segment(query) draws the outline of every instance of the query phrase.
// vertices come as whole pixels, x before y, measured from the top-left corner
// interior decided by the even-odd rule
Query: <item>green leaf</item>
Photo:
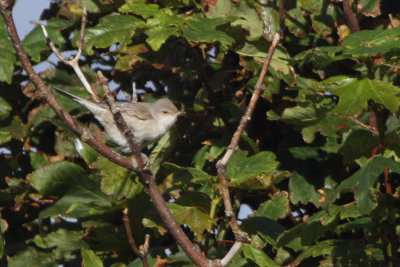
[[[178,139],[178,133],[174,130],[176,129],[172,129],[166,133],[158,142],[156,146],[152,151],[149,158],[150,158],[150,162],[151,170],[154,175],[156,175],[162,163],[171,153],[175,147],[175,145]]]
[[[379,138],[375,135],[368,131],[364,129],[354,129],[342,135],[343,140],[340,148],[340,152],[343,153],[343,160],[345,164],[351,164],[355,160],[361,157],[369,158],[372,152],[375,147],[379,146]]]
[[[170,36],[179,36],[180,34],[177,28],[171,27],[164,27],[160,28],[156,28],[150,29],[149,34],[149,36],[146,40],[146,41],[152,49],[154,51],[158,51],[160,48]]]
[[[321,90],[326,90],[339,97],[339,101],[336,107],[331,112],[337,112],[345,116],[353,115],[358,113],[362,110],[367,108],[368,104],[368,100],[372,100],[383,105],[392,112],[396,112],[400,104],[400,100],[398,96],[400,92],[400,88],[390,83],[377,80],[371,80],[367,78],[360,80],[354,78],[338,76],[335,76],[320,83],[326,87]]]
[[[260,58],[264,58],[267,56],[269,47],[264,44],[260,42],[246,42],[243,47],[236,51],[239,55]],[[291,58],[286,51],[281,47],[277,47],[274,52],[270,65],[274,70],[281,72],[285,74],[290,74],[290,66],[287,59]]]
[[[316,204],[318,207],[320,203],[318,200],[320,196],[316,191],[313,185],[307,181],[305,177],[302,176],[296,172],[293,172],[289,182],[290,199],[293,204],[296,204],[300,202],[304,204],[306,204],[310,202]]]
[[[8,83],[9,84],[11,84],[12,79],[14,71],[14,64],[16,63],[16,59],[15,52],[12,45],[8,35],[7,30],[5,26],[3,18],[0,18],[0,81],[4,81]],[[1,114],[0,117],[1,119]]]
[[[8,83],[9,84],[11,84],[12,79],[14,71],[14,65],[16,61],[15,54],[11,51],[3,49],[0,44],[0,81],[4,81]]]
[[[0,258],[1,260],[4,256],[5,241],[2,231],[0,231]]]
[[[8,259],[8,267],[19,267],[23,266],[40,267],[53,267],[57,265],[56,262],[55,255],[52,253],[45,252],[41,252],[32,248],[28,248],[28,249],[23,251],[16,255]]]
[[[46,156],[42,154],[36,153],[35,153],[31,151],[29,154],[31,160],[31,164],[34,169],[36,170],[43,166],[48,164],[49,162]]]
[[[98,23],[95,27],[89,28],[85,31],[84,46],[85,52],[89,55],[94,54],[93,47],[102,48],[107,48],[112,45],[116,43],[123,45],[131,43],[132,36],[134,35],[136,28],[144,26],[144,22],[136,17],[128,15],[117,15],[115,16],[111,15],[102,18],[99,24]],[[74,37],[75,44],[78,41],[79,33],[76,33]]]
[[[96,150],[87,144],[81,141],[80,139],[76,138],[74,141],[74,143],[76,150],[81,156],[84,160],[85,160],[86,164],[90,165],[92,163],[96,160],[99,154],[98,153]]]
[[[228,178],[235,183],[242,183],[251,178],[257,176],[266,174],[267,175],[272,175],[276,169],[279,163],[275,160],[275,156],[272,152],[266,151],[261,152],[255,155],[250,157],[246,157],[247,153],[246,151],[237,151],[232,157],[228,164],[226,173]]]
[[[112,200],[116,201],[117,199],[108,196],[100,190],[100,186],[92,180],[83,179],[79,182],[76,182],[74,186],[69,188],[69,190],[54,204],[46,209],[41,211],[38,218],[56,217],[60,215],[70,218],[84,218],[90,216],[103,214],[114,210],[115,209],[121,209],[121,207],[115,206],[112,205]]]
[[[100,173],[102,177],[101,190],[105,193],[109,195],[120,195],[128,197],[133,197],[140,193],[144,190],[143,186],[137,179],[136,173],[126,168],[121,167],[112,162],[105,158],[101,158],[92,164],[100,169]]]
[[[50,54],[50,47],[47,45],[45,37],[42,30],[40,26],[37,26],[23,39],[22,44],[28,54],[34,62],[41,62],[41,54],[46,51]],[[61,48],[65,40],[61,34],[60,30],[54,27],[46,27],[49,37],[53,43]]]
[[[281,225],[274,220],[264,217],[255,216],[250,218],[243,221],[241,227],[241,229],[249,234],[258,234],[261,238],[274,247],[276,247],[276,243],[278,236],[282,234],[285,230]]]
[[[227,46],[231,45],[234,41],[234,39],[224,32],[215,29],[216,26],[227,23],[224,19],[217,18],[213,19],[206,19],[196,16],[192,16],[186,23],[182,29],[184,37],[189,41],[194,42],[207,43],[211,43],[220,42],[222,45]]]
[[[206,231],[210,232],[212,230],[212,226],[216,223],[213,219],[206,214],[195,207],[191,207],[178,205],[173,203],[167,203],[169,209],[176,220],[180,224],[187,224],[194,234],[198,240],[201,240],[203,232]],[[195,220],[192,218],[196,218]]]
[[[122,5],[118,10],[121,12],[132,12],[141,16],[146,19],[150,17],[154,16],[154,14],[158,12],[159,8],[159,5],[155,4],[151,4],[133,3],[129,3]]]
[[[0,145],[4,144],[12,140],[12,135],[8,132],[0,131]]]
[[[264,253],[261,249],[251,246],[253,245],[245,244],[243,247],[243,252],[245,257],[252,262],[256,263],[259,266],[267,266],[265,267],[274,266],[281,266],[278,264]]]
[[[61,195],[71,186],[77,183],[82,183],[86,179],[88,179],[85,171],[79,166],[70,162],[64,161],[60,161],[45,166],[33,172],[29,179],[33,187],[40,192],[43,196],[56,195]]]
[[[83,263],[83,267],[103,267],[103,264],[100,258],[95,254],[93,250],[86,249],[82,249],[81,252]]]
[[[373,30],[365,30],[358,32],[354,33],[347,38],[343,42],[346,47],[343,53],[359,56],[369,56],[373,54],[386,53],[392,50],[400,48],[400,28],[396,28],[384,29],[380,26]]]
[[[9,115],[12,109],[10,105],[8,103],[4,98],[0,97],[0,120],[2,120],[6,119]]]
[[[323,8],[324,2],[324,0],[299,0],[297,3],[299,7],[308,11],[312,13],[320,13],[322,8]]]
[[[82,240],[84,232],[82,231],[69,231],[65,229],[60,229],[55,232],[53,232],[45,236],[36,235],[33,239],[35,245],[44,249],[53,249],[53,252],[56,258],[61,258],[66,260],[70,260],[75,258],[74,251],[83,248],[87,248],[90,246],[86,242]]]
[[[275,195],[272,199],[265,202],[260,205],[255,214],[258,216],[262,216],[275,220],[285,217],[288,212],[290,211],[289,206],[289,202],[287,194],[283,193],[278,193],[280,194]]]
[[[384,167],[388,167],[392,172],[400,173],[400,163],[394,161],[390,159],[384,158],[380,156],[376,156],[376,157],[369,159],[365,166],[359,170],[350,177],[343,181],[341,183],[337,188],[338,192],[348,191],[349,190],[353,191],[357,206],[362,214],[367,214],[375,208],[378,204],[375,196],[372,191],[375,183],[378,179],[379,175],[383,173]]]

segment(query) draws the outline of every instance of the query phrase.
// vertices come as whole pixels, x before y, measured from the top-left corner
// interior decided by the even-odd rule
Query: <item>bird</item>
[[[133,132],[134,140],[141,150],[148,145],[157,141],[174,125],[180,115],[184,115],[184,111],[179,111],[173,103],[169,99],[163,98],[151,103],[143,102],[124,102],[116,101],[115,104],[119,109],[127,125]],[[124,153],[132,154],[132,152],[128,142],[124,136],[117,127],[112,114],[107,104],[103,102],[94,102],[77,96],[58,88],[54,88],[56,92],[69,98],[77,102],[89,110],[104,128],[110,139],[120,147]]]

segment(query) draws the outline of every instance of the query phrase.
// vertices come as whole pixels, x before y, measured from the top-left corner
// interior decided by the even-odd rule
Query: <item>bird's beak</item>
[[[184,111],[179,111],[178,116],[186,116],[186,112]]]

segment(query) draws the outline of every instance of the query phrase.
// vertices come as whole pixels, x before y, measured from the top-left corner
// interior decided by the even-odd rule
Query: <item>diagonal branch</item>
[[[231,157],[236,150],[238,146],[239,141],[243,132],[251,118],[253,112],[255,108],[257,102],[260,96],[264,89],[263,86],[263,82],[270,64],[273,55],[276,47],[281,38],[281,35],[278,31],[274,36],[272,43],[269,49],[268,54],[265,60],[262,68],[252,96],[246,111],[242,117],[239,125],[231,140],[231,142],[227,150],[222,159],[218,161],[216,165],[218,173],[220,186],[220,191],[224,201],[225,208],[225,212],[226,216],[230,219],[230,225],[235,236],[237,242],[248,242],[247,234],[240,229],[232,206],[227,183],[226,172],[226,168]]]

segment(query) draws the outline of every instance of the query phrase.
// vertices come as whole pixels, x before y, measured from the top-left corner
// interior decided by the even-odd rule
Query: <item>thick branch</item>
[[[349,27],[350,29],[353,33],[361,31],[360,30],[360,29],[358,21],[356,16],[352,11],[348,0],[343,0],[342,2],[344,14],[344,17],[346,21],[346,23]]]

